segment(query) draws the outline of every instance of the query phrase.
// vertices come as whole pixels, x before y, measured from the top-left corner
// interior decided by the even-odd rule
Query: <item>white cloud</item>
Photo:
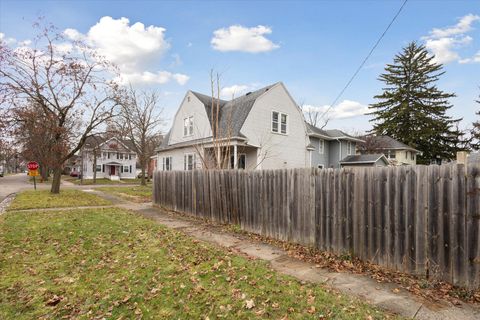
[[[182,74],[175,74],[168,71],[160,70],[156,69],[165,52],[170,49],[170,45],[165,38],[165,28],[151,25],[147,27],[142,22],[137,22],[131,25],[129,19],[124,17],[117,19],[107,16],[103,16],[95,25],[91,27],[87,34],[83,34],[74,29],[65,29],[64,35],[73,40],[81,40],[85,41],[96,49],[111,62],[118,66],[122,79],[131,81],[137,83],[153,83],[162,84],[174,80],[181,84],[185,84],[189,77]]]
[[[166,71],[160,71],[156,72],[144,71],[145,72],[122,73],[118,79],[117,77],[117,81],[125,85],[129,83],[133,85],[138,84],[164,84],[169,82],[173,80],[177,81],[180,85],[184,85],[190,78],[186,75],[180,74],[178,73],[174,74],[170,72]]]
[[[443,38],[466,33],[472,30],[472,23],[476,21],[480,20],[480,16],[472,14],[469,14],[459,19],[460,20],[456,25],[444,28],[445,29],[435,28],[430,32],[430,37],[435,38]]]
[[[232,99],[232,97],[237,97],[248,90],[249,88],[249,86],[245,85],[233,85],[231,86],[222,88],[220,93],[222,98],[227,99]]]
[[[68,38],[75,41],[80,40],[85,40],[85,36],[76,30],[74,29],[68,28],[64,30],[63,34]]]
[[[318,112],[323,115],[323,118],[328,119],[339,119],[350,118],[364,115],[369,112],[368,106],[356,101],[348,100],[344,100],[331,109],[329,105],[320,106],[318,107],[310,105],[306,105],[301,108],[305,111],[313,111]]]
[[[442,64],[460,60],[460,56],[458,52],[454,50],[473,42],[471,41],[474,39],[469,36],[462,37],[456,38],[449,37],[437,39],[428,39],[425,44],[426,48],[432,52],[435,56],[434,61],[437,63],[442,63]]]
[[[459,60],[459,63],[463,64],[468,63],[480,63],[480,49],[473,57],[469,58],[467,58]]]
[[[249,28],[238,25],[233,25],[227,28],[222,28],[215,31],[211,40],[211,43],[214,49],[222,52],[231,51],[239,51],[252,53],[267,52],[280,47],[264,36],[272,33],[272,28],[260,25],[256,27]]]
[[[435,56],[434,61],[438,63],[447,63],[457,61],[460,63],[475,62],[476,58],[472,58],[462,59],[458,51],[459,49],[472,43],[473,38],[465,34],[473,30],[473,23],[480,20],[480,16],[471,14],[468,14],[460,19],[456,25],[444,28],[435,28],[429,32],[429,35],[421,38],[425,41],[426,48]]]
[[[18,41],[14,38],[9,37],[7,38],[5,34],[0,32],[0,42],[2,42],[6,44],[7,45],[13,44],[17,42]]]

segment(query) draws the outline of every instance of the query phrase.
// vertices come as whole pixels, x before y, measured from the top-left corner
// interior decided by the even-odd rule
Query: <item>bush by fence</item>
[[[441,280],[462,286],[478,289],[480,281],[480,164],[473,165],[413,166],[371,168],[266,170],[258,171],[233,170],[158,172],[154,173],[154,202],[167,208],[226,223],[239,224],[244,230],[275,238],[294,242],[338,253],[349,252],[355,256],[395,270]]]

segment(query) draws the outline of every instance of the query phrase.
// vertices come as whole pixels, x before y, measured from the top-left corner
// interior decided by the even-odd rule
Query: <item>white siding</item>
[[[256,168],[270,169],[308,167],[310,160],[306,149],[309,140],[306,134],[306,129],[303,115],[283,85],[280,83],[273,87],[257,99],[240,132],[247,137],[249,144],[260,147],[258,159],[261,164]],[[271,131],[272,111],[282,112],[288,114],[288,122],[287,135],[278,134]]]
[[[211,137],[212,135],[210,123],[204,106],[200,100],[192,93],[188,91],[176,114],[173,122],[168,144],[173,144],[197,139],[207,137]],[[194,124],[193,135],[184,136],[184,119],[193,116]]]
[[[103,169],[103,165],[110,162],[116,162],[128,167],[128,172],[123,172],[122,174],[120,167],[117,167],[116,175],[119,175],[121,179],[132,179],[136,177],[136,165],[137,157],[135,153],[129,150],[122,147],[118,142],[119,148],[114,150],[109,148],[108,144],[103,145],[100,153],[97,157],[97,165],[100,165]],[[83,170],[81,170],[83,174],[83,179],[93,179],[94,171],[93,164],[94,166],[94,157],[92,152],[87,151],[83,150],[82,154],[83,160]],[[100,171],[96,173],[96,178],[109,178],[110,176],[109,171],[107,166],[105,166],[105,172]],[[116,159],[116,152],[124,154],[124,158],[125,159]],[[104,152],[110,152],[111,154],[110,160],[108,157],[104,157]],[[132,154],[131,159],[125,158],[127,154]],[[130,165],[132,169],[130,173]]]
[[[195,147],[186,147],[184,148],[180,148],[159,152],[157,155],[157,170],[163,171],[162,160],[163,157],[172,157],[172,170],[184,170],[184,155],[191,153],[195,154],[195,168],[199,169],[202,168],[202,161],[200,156],[199,156]]]

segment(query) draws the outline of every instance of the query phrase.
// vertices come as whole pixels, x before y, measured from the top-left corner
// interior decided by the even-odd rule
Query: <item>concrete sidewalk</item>
[[[469,304],[454,305],[448,302],[432,302],[417,296],[391,283],[380,283],[365,275],[333,272],[319,268],[312,264],[290,257],[288,253],[277,247],[253,240],[241,234],[230,233],[186,215],[170,213],[159,208],[153,207],[151,203],[136,203],[99,191],[91,189],[83,191],[96,194],[103,198],[113,202],[115,207],[131,210],[170,228],[174,229],[199,240],[248,256],[267,261],[274,270],[280,273],[292,276],[301,281],[323,284],[346,295],[356,297],[382,309],[395,313],[407,318],[422,319],[462,319],[475,320],[480,319],[480,306]]]

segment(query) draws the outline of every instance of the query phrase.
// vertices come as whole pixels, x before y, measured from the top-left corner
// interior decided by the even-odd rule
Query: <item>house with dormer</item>
[[[101,135],[96,135],[88,137],[79,154],[79,159],[77,159],[77,164],[80,160],[80,173],[84,179],[93,179],[95,171],[96,173],[96,178],[104,178],[112,180],[131,179],[136,178],[136,169],[137,155],[134,149],[131,141],[114,137],[108,137]]]
[[[315,167],[320,168],[340,168],[342,160],[356,153],[356,144],[363,141],[339,130],[322,130],[306,123],[303,113],[282,82],[278,82],[228,101],[215,99],[210,96],[192,91],[186,93],[174,117],[172,127],[156,151],[158,170],[188,170],[208,168],[211,161],[222,159],[221,165],[215,167],[245,169],[271,169]]]

